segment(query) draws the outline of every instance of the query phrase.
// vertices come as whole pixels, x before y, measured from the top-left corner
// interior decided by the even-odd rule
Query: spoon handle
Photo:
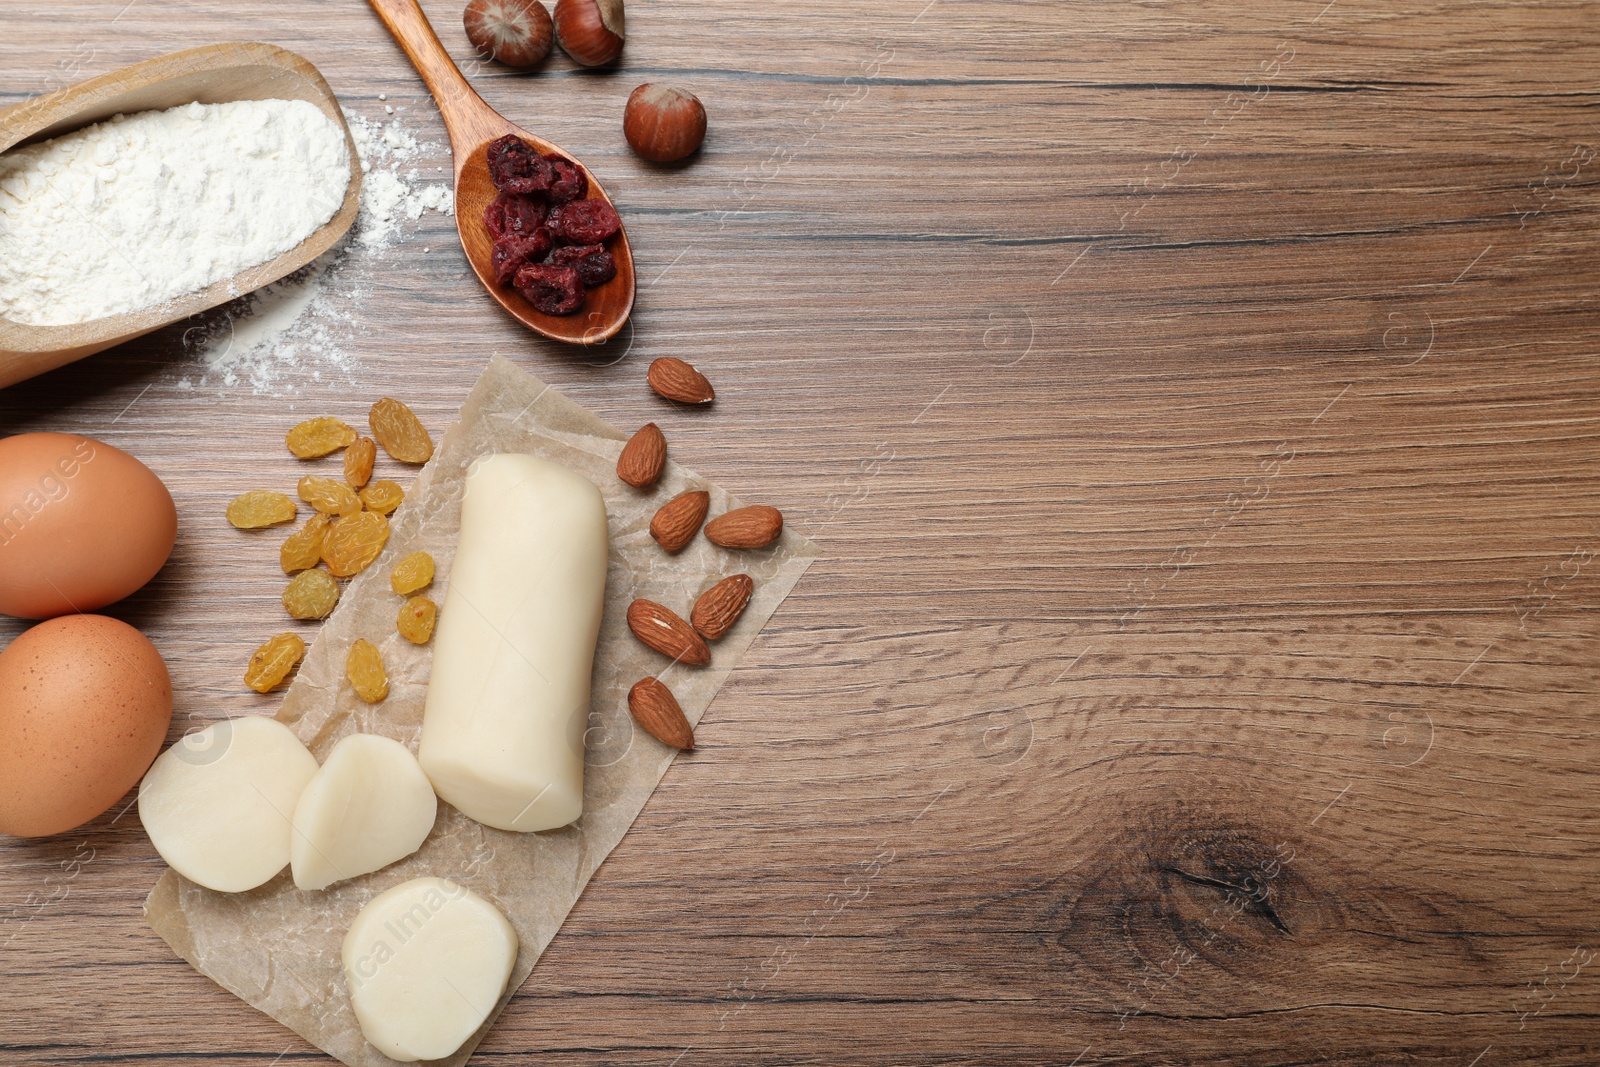
[[[468,152],[478,143],[501,132],[506,124],[475,91],[451,59],[416,0],[369,0],[370,4],[414,65],[439,107],[454,148],[458,171]]]

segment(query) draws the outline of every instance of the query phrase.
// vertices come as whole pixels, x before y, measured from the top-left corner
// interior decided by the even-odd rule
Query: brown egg
[[[162,747],[171,718],[172,690],[167,668],[155,647],[135,628],[104,616],[70,615],[40,623],[16,638],[0,655],[0,832],[29,837],[56,834],[86,823],[108,809],[137,784]]]
[[[145,585],[164,565],[175,542],[177,519],[172,497],[160,479],[137,459],[109,445],[73,434],[29,433],[0,440],[0,613],[31,619],[51,618],[73,612],[94,611],[124,598]]]

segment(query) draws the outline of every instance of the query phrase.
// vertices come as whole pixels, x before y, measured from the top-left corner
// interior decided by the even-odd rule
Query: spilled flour
[[[183,345],[191,360],[188,372],[176,385],[181,391],[216,387],[225,392],[245,384],[253,393],[285,397],[297,391],[301,381],[320,381],[325,372],[351,381],[355,364],[347,346],[352,338],[368,330],[361,314],[374,270],[424,213],[454,214],[451,185],[422,179],[422,167],[448,175],[449,149],[420,139],[404,128],[399,117],[383,124],[345,113],[362,162],[363,188],[359,215],[347,237],[307,267],[243,299],[206,313],[183,334]]]
[[[399,118],[385,125],[346,114],[363,164],[364,185],[360,215],[353,229],[354,238],[364,249],[377,250],[388,248],[396,239],[402,220],[417,221],[425,211],[453,214],[453,192],[448,184],[419,185],[419,168],[408,165],[425,155],[439,153],[439,146],[424,144],[402,127]]]

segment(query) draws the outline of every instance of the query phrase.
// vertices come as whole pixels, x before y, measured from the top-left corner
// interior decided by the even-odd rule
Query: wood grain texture
[[[288,395],[206,385],[178,327],[0,393],[0,431],[81,430],[141,455],[172,487],[183,523],[173,563],[116,614],[146,629],[170,661],[183,724],[272,707],[236,682],[249,649],[278,623],[277,539],[242,537],[220,518],[230,495],[292,474],[280,435],[295,418],[330,412],[358,422],[377,395],[403,396],[436,428],[447,422],[490,353],[505,352],[626,430],[658,421],[676,459],[786,516],[827,550],[769,627],[480,1052],[482,1062],[717,1064],[1593,1064],[1600,1041],[1594,716],[1600,685],[1600,365],[1596,359],[1600,4],[1439,0],[1092,4],[1044,0],[632,4],[621,71],[581,71],[560,57],[531,77],[473,64],[452,4],[425,2],[444,42],[492,107],[578,154],[604,181],[628,221],[641,285],[633,323],[599,360],[530,337],[487,300],[436,215],[379,263],[345,345],[353,368],[310,366]],[[312,1064],[326,1059],[171,959],[139,915],[160,866],[130,812],[55,840],[0,843],[0,1062]],[[307,55],[356,113],[383,118],[379,95],[438,143],[444,132],[403,57],[364,4],[14,0],[0,16],[0,93],[6,101],[202,39],[264,39]],[[622,102],[644,80],[680,83],[705,100],[711,127],[703,158],[676,170],[637,163],[621,138]],[[714,409],[684,412],[650,396],[643,368],[662,354],[690,359],[717,385]]]

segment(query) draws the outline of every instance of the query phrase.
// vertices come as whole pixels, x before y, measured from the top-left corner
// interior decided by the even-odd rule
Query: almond
[[[710,651],[702,638],[678,615],[664,606],[649,600],[640,599],[633,602],[627,611],[627,622],[634,635],[649,648],[689,666],[704,667],[710,663]]]
[[[753,580],[749,575],[741,573],[725,578],[700,596],[691,612],[691,624],[707,640],[717,640],[729,631],[742,615],[752,597],[754,586]]]
[[[672,357],[660,357],[653,362],[647,372],[647,382],[656,393],[664,398],[686,404],[698,405],[712,402],[716,396],[714,390],[705,376],[685,361]]]
[[[693,732],[677,700],[668,687],[654,677],[645,677],[632,687],[628,696],[629,709],[635,720],[650,735],[663,743],[681,750],[692,750],[694,746]]]
[[[667,553],[676,553],[685,547],[699,530],[708,512],[710,500],[708,491],[690,491],[679,495],[662,506],[651,520],[649,532]]]
[[[706,536],[714,543],[725,548],[750,549],[765,547],[778,539],[782,532],[783,520],[781,512],[769,506],[755,504],[728,512],[709,523],[705,528]]]
[[[637,431],[627,443],[619,456],[617,467],[618,477],[627,484],[642,490],[651,487],[659,478],[664,468],[667,446],[663,433],[655,423],[648,423]]]

